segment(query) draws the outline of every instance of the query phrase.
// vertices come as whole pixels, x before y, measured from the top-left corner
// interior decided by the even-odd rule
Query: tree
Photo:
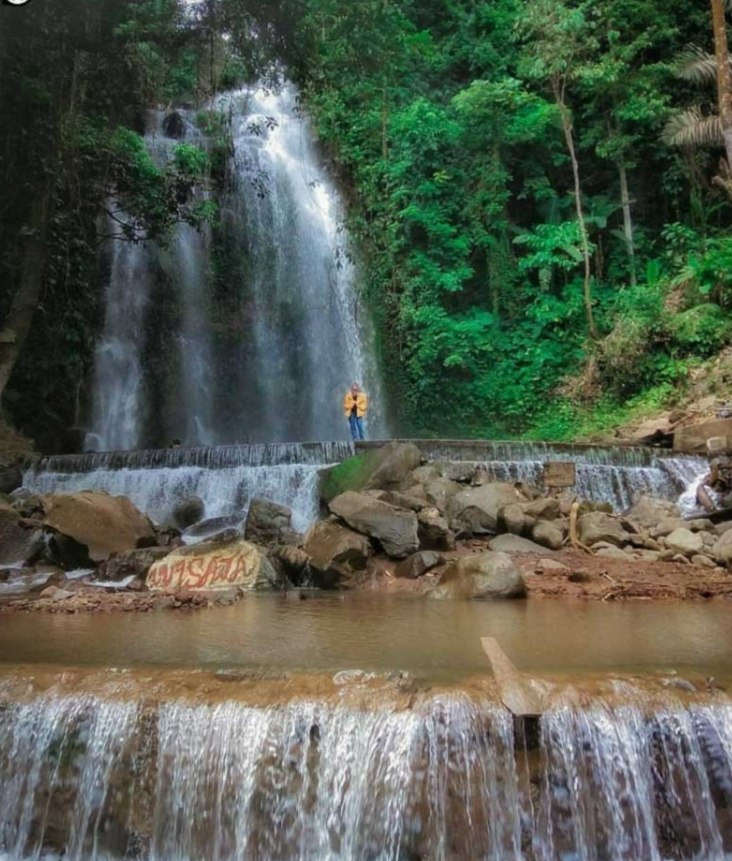
[[[556,105],[572,170],[574,199],[584,268],[583,287],[584,304],[588,333],[595,340],[598,334],[594,318],[592,288],[591,251],[583,202],[579,160],[576,145],[573,113],[569,103],[570,90],[577,80],[581,63],[594,44],[594,36],[586,14],[588,6],[584,3],[573,9],[565,0],[530,0],[521,27],[527,39],[524,47],[526,75],[531,79],[548,83]]]

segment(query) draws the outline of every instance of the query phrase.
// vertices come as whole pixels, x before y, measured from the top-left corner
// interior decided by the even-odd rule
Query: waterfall
[[[250,499],[259,495],[293,508],[296,527],[304,530],[318,515],[318,474],[321,469],[350,457],[355,449],[350,442],[288,443],[88,453],[43,458],[25,472],[23,486],[32,492],[43,493],[105,490],[114,495],[125,495],[157,522],[165,522],[177,502],[193,494],[205,500],[207,517],[245,512]],[[686,511],[696,506],[689,489],[708,468],[704,458],[663,455],[648,449],[601,449],[528,443],[472,442],[450,444],[418,441],[424,455],[482,468],[492,480],[541,484],[544,460],[569,459],[576,463],[576,492],[586,500],[610,502],[617,511],[625,510],[640,493],[678,501]]]
[[[370,431],[373,437],[384,427],[379,386],[370,349],[370,324],[361,311],[339,193],[326,172],[306,116],[300,112],[294,87],[288,83],[277,94],[259,89],[228,93],[207,107],[222,119],[232,139],[224,180],[209,193],[220,208],[217,223],[198,229],[179,223],[166,245],[110,241],[108,251],[105,326],[95,356],[90,429],[85,446],[91,451],[168,445],[175,437],[192,446],[246,442],[345,439],[350,435],[341,409],[342,396],[355,379],[371,394]],[[169,136],[163,113],[153,113],[145,140],[157,163],[166,164],[180,141],[213,146],[198,127],[201,116],[181,109],[175,138]]]
[[[372,689],[364,706],[346,692],[339,698],[270,699],[270,705],[229,698],[217,701],[140,698],[140,694],[108,699],[89,693],[50,692],[28,696],[28,687],[20,700],[5,696],[0,711],[0,857],[88,859],[176,859],[180,861],[453,861],[663,861],[722,861],[732,850],[732,706],[725,698],[683,702],[668,698],[649,706],[604,696],[560,703],[534,724],[515,720],[491,697],[455,689],[415,695],[407,706]]]

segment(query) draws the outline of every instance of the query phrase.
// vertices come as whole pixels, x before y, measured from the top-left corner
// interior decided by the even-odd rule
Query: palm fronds
[[[679,55],[676,68],[676,74],[681,78],[698,83],[713,83],[716,79],[716,60],[714,55],[695,45],[689,43]]]
[[[668,122],[662,135],[663,141],[669,145],[694,147],[705,146],[724,146],[724,141],[720,117],[716,115],[704,115],[698,107],[691,107],[672,117]]]

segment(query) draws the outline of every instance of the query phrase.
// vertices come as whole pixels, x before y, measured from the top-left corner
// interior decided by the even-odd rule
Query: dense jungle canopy
[[[380,356],[397,429],[403,433],[495,436],[527,434],[563,439],[679,397],[695,368],[732,341],[732,177],[724,146],[732,127],[723,0],[476,0],[207,0],[32,0],[23,6],[0,6],[0,310],[0,388],[4,413],[16,426],[45,445],[77,422],[100,325],[103,287],[99,272],[99,246],[108,237],[110,199],[124,209],[115,241],[164,236],[176,221],[216,221],[216,207],[191,195],[193,185],[226,183],[227,119],[209,106],[213,94],[264,78],[275,88],[284,75],[294,80],[348,201],[348,220],[365,298],[375,318]],[[154,163],[142,140],[147,109],[158,105],[194,107],[213,144],[205,150],[182,142],[169,165]]]

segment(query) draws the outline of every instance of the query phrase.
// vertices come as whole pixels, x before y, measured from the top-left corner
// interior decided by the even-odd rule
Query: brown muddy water
[[[488,669],[479,641],[482,636],[494,636],[519,668],[528,672],[566,673],[621,672],[661,672],[698,673],[732,681],[732,607],[728,604],[639,603],[619,605],[563,602],[444,602],[352,594],[341,596],[319,596],[302,600],[279,596],[249,596],[234,607],[195,612],[160,611],[152,614],[46,615],[36,614],[0,617],[0,664],[32,663],[118,667],[237,668],[281,672],[332,672],[355,668],[372,671],[402,670],[422,678],[455,682]]]

